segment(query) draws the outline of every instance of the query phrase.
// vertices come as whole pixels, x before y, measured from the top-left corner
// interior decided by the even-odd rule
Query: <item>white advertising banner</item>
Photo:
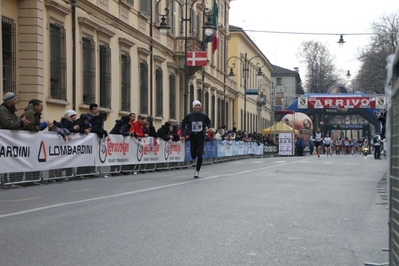
[[[64,168],[84,166],[94,166],[94,160],[93,153],[96,151],[94,145],[97,139],[95,134],[84,135],[78,134],[72,135],[72,140],[65,142],[56,132],[36,132],[5,130],[1,130],[0,135],[0,172],[5,173],[31,171],[39,171],[43,170]]]
[[[175,142],[170,141],[166,142],[161,139],[155,139],[151,137],[138,139],[130,137],[126,137],[119,135],[107,135],[109,136],[99,140],[96,147],[96,154],[95,158],[96,166],[122,165],[137,164],[162,163],[171,162],[180,162],[184,161],[185,152],[184,145],[181,141]]]
[[[294,134],[290,133],[280,133],[279,136],[279,155],[294,155],[293,142],[294,144]]]

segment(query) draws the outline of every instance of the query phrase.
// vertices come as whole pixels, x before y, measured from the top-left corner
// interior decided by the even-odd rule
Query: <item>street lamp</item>
[[[163,14],[159,13],[159,5],[163,0],[159,0],[156,6],[156,10],[157,14],[161,16],[160,22],[158,27],[161,35],[166,35],[171,27],[166,23],[166,18],[170,11],[169,5],[173,2],[177,3],[180,8],[181,14],[180,20],[181,26],[181,34],[183,34],[183,22],[184,24],[184,76],[184,113],[187,113],[187,100],[189,93],[188,85],[189,81],[189,75],[187,62],[188,42],[188,22],[192,23],[192,18],[191,14],[193,14],[192,10],[194,5],[198,0],[189,1],[189,0],[180,1],[176,0],[166,0],[168,6],[164,9],[165,13]],[[209,9],[205,8],[203,12],[207,15],[207,20],[204,26],[202,27],[206,36],[212,35],[216,31],[216,26],[212,22],[212,14],[210,14]],[[183,14],[183,7],[185,7],[185,11]]]
[[[261,118],[262,110],[262,106],[266,105],[268,103],[267,100],[267,96],[265,95],[266,89],[264,88],[262,89],[263,86],[267,87],[271,90],[272,90],[271,86],[269,84],[265,83],[266,84],[260,84],[258,88],[258,98],[257,102],[258,108],[258,116],[259,118],[257,128],[257,133],[258,131],[258,130],[262,130],[262,121],[261,123],[262,116]],[[270,115],[271,116],[272,116],[271,112]]]
[[[246,119],[246,113],[247,91],[247,83],[249,68],[251,61],[257,58],[262,60],[262,64],[261,66],[258,62],[257,65],[258,70],[257,74],[258,80],[261,80],[263,76],[262,68],[266,63],[264,59],[260,56],[254,56],[248,60],[247,53],[244,54],[244,59],[241,58],[237,56],[231,56],[231,57],[227,59],[227,65],[230,69],[230,74],[229,72],[228,76],[231,80],[233,79],[235,75],[233,70],[235,67],[235,63],[238,59],[241,63],[242,67],[242,71],[244,74],[244,126],[243,131],[246,131],[247,122]],[[228,63],[232,60],[235,60],[230,64]]]
[[[275,111],[278,109],[274,106],[276,106],[276,91],[278,87],[279,89],[279,96],[281,103],[279,104],[280,108],[277,110],[281,110],[282,108],[282,98],[287,89],[287,87],[283,84],[277,84],[274,88],[272,83],[271,93],[272,97],[271,96],[272,108],[272,113],[273,111],[272,118],[272,125],[274,125],[275,119]]]
[[[339,46],[339,47],[343,47],[346,42],[344,41],[343,36],[344,35],[340,35],[340,38],[338,42],[337,42]]]

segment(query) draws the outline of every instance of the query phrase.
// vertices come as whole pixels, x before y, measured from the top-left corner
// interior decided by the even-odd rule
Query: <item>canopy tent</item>
[[[264,129],[262,132],[263,135],[271,134],[286,133],[293,133],[293,128],[282,122],[281,121],[269,127]],[[295,135],[299,135],[299,131],[297,130],[295,130]]]

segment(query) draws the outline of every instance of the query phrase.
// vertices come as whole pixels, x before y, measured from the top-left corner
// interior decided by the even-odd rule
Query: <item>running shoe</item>
[[[199,172],[197,170],[194,174],[194,178],[199,178]]]

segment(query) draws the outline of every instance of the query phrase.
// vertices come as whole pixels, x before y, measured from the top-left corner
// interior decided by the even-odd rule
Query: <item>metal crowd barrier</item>
[[[0,183],[2,188],[17,186],[27,184],[31,184],[43,182],[52,182],[95,177],[106,177],[115,174],[119,175],[124,174],[136,174],[140,172],[147,172],[159,170],[159,171],[166,170],[190,168],[195,167],[196,163],[196,160],[187,160],[189,161],[178,162],[156,163],[142,164],[126,165],[104,166],[88,166],[71,168],[53,169],[49,169],[44,171],[22,172],[0,174]],[[230,156],[216,157],[204,158],[203,164],[205,165],[233,160],[237,160],[255,158],[260,158],[267,157],[266,153],[258,155],[253,154]]]

